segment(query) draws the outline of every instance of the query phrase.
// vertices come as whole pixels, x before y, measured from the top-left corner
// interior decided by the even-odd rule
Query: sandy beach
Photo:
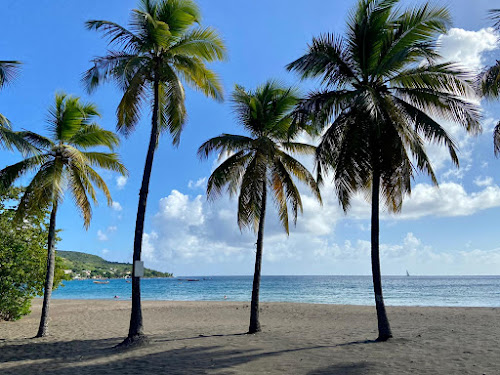
[[[249,304],[241,302],[182,302],[144,301],[145,330],[152,340],[148,346],[126,351],[119,351],[111,348],[122,340],[128,328],[129,301],[52,300],[50,338],[32,339],[36,331],[42,303],[36,299],[30,315],[16,322],[0,322],[0,371],[1,375],[47,374],[316,374],[500,374],[500,308],[488,308],[388,307],[395,339],[385,343],[371,342],[376,336],[376,319],[373,307],[281,303],[263,303],[261,317],[263,332],[256,335],[244,335],[248,326]]]

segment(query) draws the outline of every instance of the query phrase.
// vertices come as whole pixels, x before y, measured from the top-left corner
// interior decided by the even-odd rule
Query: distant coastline
[[[81,252],[69,251],[63,251],[59,250],[55,253],[61,260],[61,268],[63,269],[67,279],[74,280],[101,279],[123,279],[130,278],[132,273],[132,264],[128,263],[112,262],[106,260],[98,256]],[[156,271],[151,269],[145,268],[144,273],[144,278],[167,278],[174,277],[172,273]]]

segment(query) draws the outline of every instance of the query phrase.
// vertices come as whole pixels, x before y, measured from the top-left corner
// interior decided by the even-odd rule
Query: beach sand
[[[283,303],[261,303],[261,318],[263,332],[255,335],[246,335],[249,316],[249,303],[237,302],[185,302],[145,301],[143,305],[146,332],[152,341],[148,346],[120,352],[111,348],[122,340],[128,329],[130,301],[115,301],[53,300],[51,309],[50,338],[32,339],[37,330],[42,300],[35,300],[31,315],[15,322],[0,322],[0,375],[47,374],[190,374],[343,374],[500,374],[500,308],[488,308],[388,307],[388,313],[395,338],[385,343],[369,342],[376,337],[376,317],[374,307]]]

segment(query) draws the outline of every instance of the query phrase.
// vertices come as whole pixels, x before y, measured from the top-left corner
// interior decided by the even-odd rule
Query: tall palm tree
[[[207,68],[205,63],[224,59],[226,55],[225,45],[214,29],[210,28],[195,27],[201,20],[200,10],[192,0],[141,0],[139,9],[133,10],[129,29],[108,21],[96,20],[87,22],[88,29],[101,31],[119,51],[110,51],[106,56],[93,59],[94,66],[85,73],[84,80],[90,92],[104,80],[112,79],[117,83],[124,93],[117,110],[117,130],[127,136],[133,131],[139,119],[141,105],[147,102],[152,107],[152,122],[150,139],[139,197],[134,244],[133,261],[140,261],[146,205],[153,161],[160,134],[165,131],[171,134],[174,146],[179,143],[182,129],[186,122],[185,95],[181,80],[206,95],[219,101],[223,99],[222,87],[216,74]],[[139,344],[145,341],[141,308],[140,278],[132,276],[132,311],[128,336],[123,345]]]
[[[360,190],[371,192],[371,254],[373,281],[379,333],[378,340],[387,340],[392,334],[386,313],[382,292],[379,252],[379,200],[382,193],[389,210],[400,211],[404,195],[411,193],[411,181],[415,171],[423,171],[437,184],[436,176],[426,153],[424,141],[442,144],[448,148],[453,163],[458,165],[455,143],[438,121],[443,119],[456,122],[470,132],[480,132],[480,111],[468,99],[473,93],[471,75],[450,62],[438,63],[439,56],[436,50],[437,38],[441,33],[445,33],[451,20],[447,8],[433,7],[427,3],[409,10],[396,9],[399,0],[360,0],[349,17],[346,36],[327,34],[314,39],[305,55],[288,65],[288,69],[299,73],[302,78],[320,78],[324,89],[312,93],[299,104],[297,112],[298,118],[310,115],[327,128],[317,149],[316,156],[318,172],[333,170],[333,180],[339,200],[345,211],[349,209],[351,195]]]
[[[0,171],[0,185],[4,188],[8,188],[20,177],[29,172],[36,172],[21,198],[16,216],[21,224],[27,213],[37,212],[42,209],[50,209],[47,268],[42,313],[37,338],[48,335],[49,304],[53,285],[55,261],[54,239],[56,234],[56,216],[59,205],[63,202],[63,192],[68,189],[83,218],[85,228],[89,227],[92,215],[91,201],[97,205],[96,188],[102,191],[106,197],[109,205],[113,202],[106,184],[94,167],[115,171],[125,175],[126,170],[116,153],[99,152],[86,150],[94,147],[105,146],[112,150],[120,142],[115,134],[100,127],[94,120],[99,114],[92,103],[82,103],[79,98],[56,93],[54,106],[49,109],[48,124],[50,138],[31,132],[23,132],[23,136],[41,151],[40,155],[29,157]]]
[[[500,98],[500,60],[497,60],[495,65],[490,67],[480,75],[480,91],[483,96],[489,99]],[[493,138],[494,136],[494,152],[497,157],[500,153],[500,121],[494,128]],[[490,17],[494,22],[494,26],[496,30],[500,31],[500,9],[492,9],[490,12]]]
[[[11,150],[13,146],[22,152],[36,152],[36,149],[32,147],[27,141],[23,139],[22,135],[12,130],[10,121],[5,116],[0,113],[0,146],[6,149]],[[5,60],[0,62],[0,90],[13,81],[16,77],[19,71],[20,65],[21,63],[17,61],[9,61]]]
[[[214,198],[221,194],[225,185],[231,196],[239,192],[238,205],[238,224],[241,229],[246,226],[253,227],[257,234],[255,269],[253,283],[249,333],[260,332],[259,311],[259,295],[265,218],[268,186],[272,190],[280,221],[288,235],[289,232],[289,221],[288,206],[290,204],[294,223],[296,222],[298,211],[302,211],[302,201],[292,176],[309,187],[317,199],[321,201],[319,189],[312,175],[302,164],[286,152],[291,151],[314,155],[315,147],[305,144],[289,141],[294,135],[293,119],[291,113],[298,100],[296,94],[292,89],[283,87],[273,81],[269,81],[254,92],[246,91],[242,86],[236,86],[232,99],[239,122],[250,135],[250,137],[237,135],[223,134],[207,141],[198,149],[198,155],[202,158],[206,158],[216,150],[221,155],[232,154],[220,166],[216,168],[208,180],[207,197]]]

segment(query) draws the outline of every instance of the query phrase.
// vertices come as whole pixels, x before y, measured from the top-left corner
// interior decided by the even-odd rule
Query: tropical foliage
[[[288,152],[295,152],[314,155],[315,147],[306,144],[290,141],[295,135],[291,113],[298,100],[296,92],[290,88],[283,87],[272,80],[253,91],[246,91],[242,86],[236,86],[232,99],[239,124],[248,132],[250,136],[224,134],[206,141],[199,149],[198,153],[201,158],[205,158],[215,151],[222,157],[229,155],[213,172],[208,181],[207,196],[212,199],[220,195],[226,187],[230,195],[238,194],[238,223],[241,228],[248,226],[253,228],[257,233],[257,248],[251,307],[249,333],[260,332],[259,311],[259,293],[267,193],[268,186],[272,193],[282,226],[289,234],[289,216],[288,207],[290,207],[294,224],[297,219],[298,212],[302,210],[302,200],[298,189],[294,182],[294,178],[308,186],[317,199],[321,201],[319,189],[312,175],[300,162],[291,156]]]
[[[311,119],[327,128],[315,153],[319,178],[327,171],[333,170],[333,182],[341,205],[348,210],[353,194],[359,191],[371,191],[372,213],[371,255],[375,297],[379,327],[379,340],[385,340],[392,336],[383,301],[380,271],[379,248],[379,198],[381,193],[388,209],[396,212],[401,209],[403,197],[411,192],[411,180],[416,171],[424,171],[436,185],[437,180],[425,148],[425,141],[445,145],[452,160],[458,166],[457,146],[438,120],[452,121],[463,126],[470,133],[480,132],[480,111],[470,100],[473,95],[472,76],[455,64],[441,61],[436,47],[438,36],[446,31],[451,22],[447,8],[433,7],[427,3],[409,10],[398,8],[398,0],[360,0],[350,15],[345,36],[326,34],[314,39],[305,55],[288,65],[288,69],[299,73],[302,79],[319,78],[324,86],[321,90],[310,93],[299,105],[296,114],[297,118]]]
[[[81,102],[79,98],[57,93],[54,105],[49,111],[48,122],[49,137],[26,131],[22,133],[25,139],[41,150],[40,155],[29,157],[0,171],[0,187],[8,188],[21,176],[29,172],[34,172],[34,176],[26,188],[20,200],[16,215],[18,222],[23,223],[27,216],[45,209],[51,210],[48,237],[48,257],[43,309],[38,336],[47,335],[48,317],[48,307],[53,284],[55,260],[55,223],[58,206],[62,203],[64,190],[69,190],[76,206],[82,216],[86,229],[90,224],[92,213],[91,202],[97,204],[97,195],[95,187],[103,192],[109,204],[113,203],[106,184],[94,167],[126,174],[126,170],[115,153],[111,153],[86,150],[96,147],[103,146],[113,149],[120,142],[115,134],[102,128],[94,121],[99,114],[94,104]]]
[[[88,29],[100,31],[108,38],[111,45],[120,50],[112,50],[106,56],[93,59],[94,66],[85,73],[84,80],[89,91],[94,90],[103,80],[113,79],[124,92],[117,110],[117,130],[128,136],[139,122],[141,105],[148,103],[152,109],[152,121],[150,141],[148,149],[139,199],[134,242],[134,263],[141,260],[142,241],[146,206],[153,160],[160,133],[167,131],[172,137],[175,146],[179,143],[182,130],[186,122],[185,94],[182,82],[210,97],[220,101],[223,97],[222,87],[216,74],[206,67],[206,63],[225,59],[226,52],[223,42],[216,31],[209,27],[194,26],[202,21],[199,7],[192,0],[140,0],[139,9],[133,10],[129,29],[112,22],[100,20],[93,20],[86,23]],[[123,345],[144,342],[144,337],[140,297],[140,278],[132,277],[132,312],[129,333]]]
[[[16,205],[22,193],[22,189],[12,188],[0,195],[0,247],[0,320],[16,320],[29,313],[33,297],[43,295],[43,291],[47,259],[47,237],[48,233],[47,210],[40,215],[29,215],[27,220],[21,228],[14,223]],[[56,288],[64,278],[64,273],[61,266],[61,259],[56,257],[54,288]]]

